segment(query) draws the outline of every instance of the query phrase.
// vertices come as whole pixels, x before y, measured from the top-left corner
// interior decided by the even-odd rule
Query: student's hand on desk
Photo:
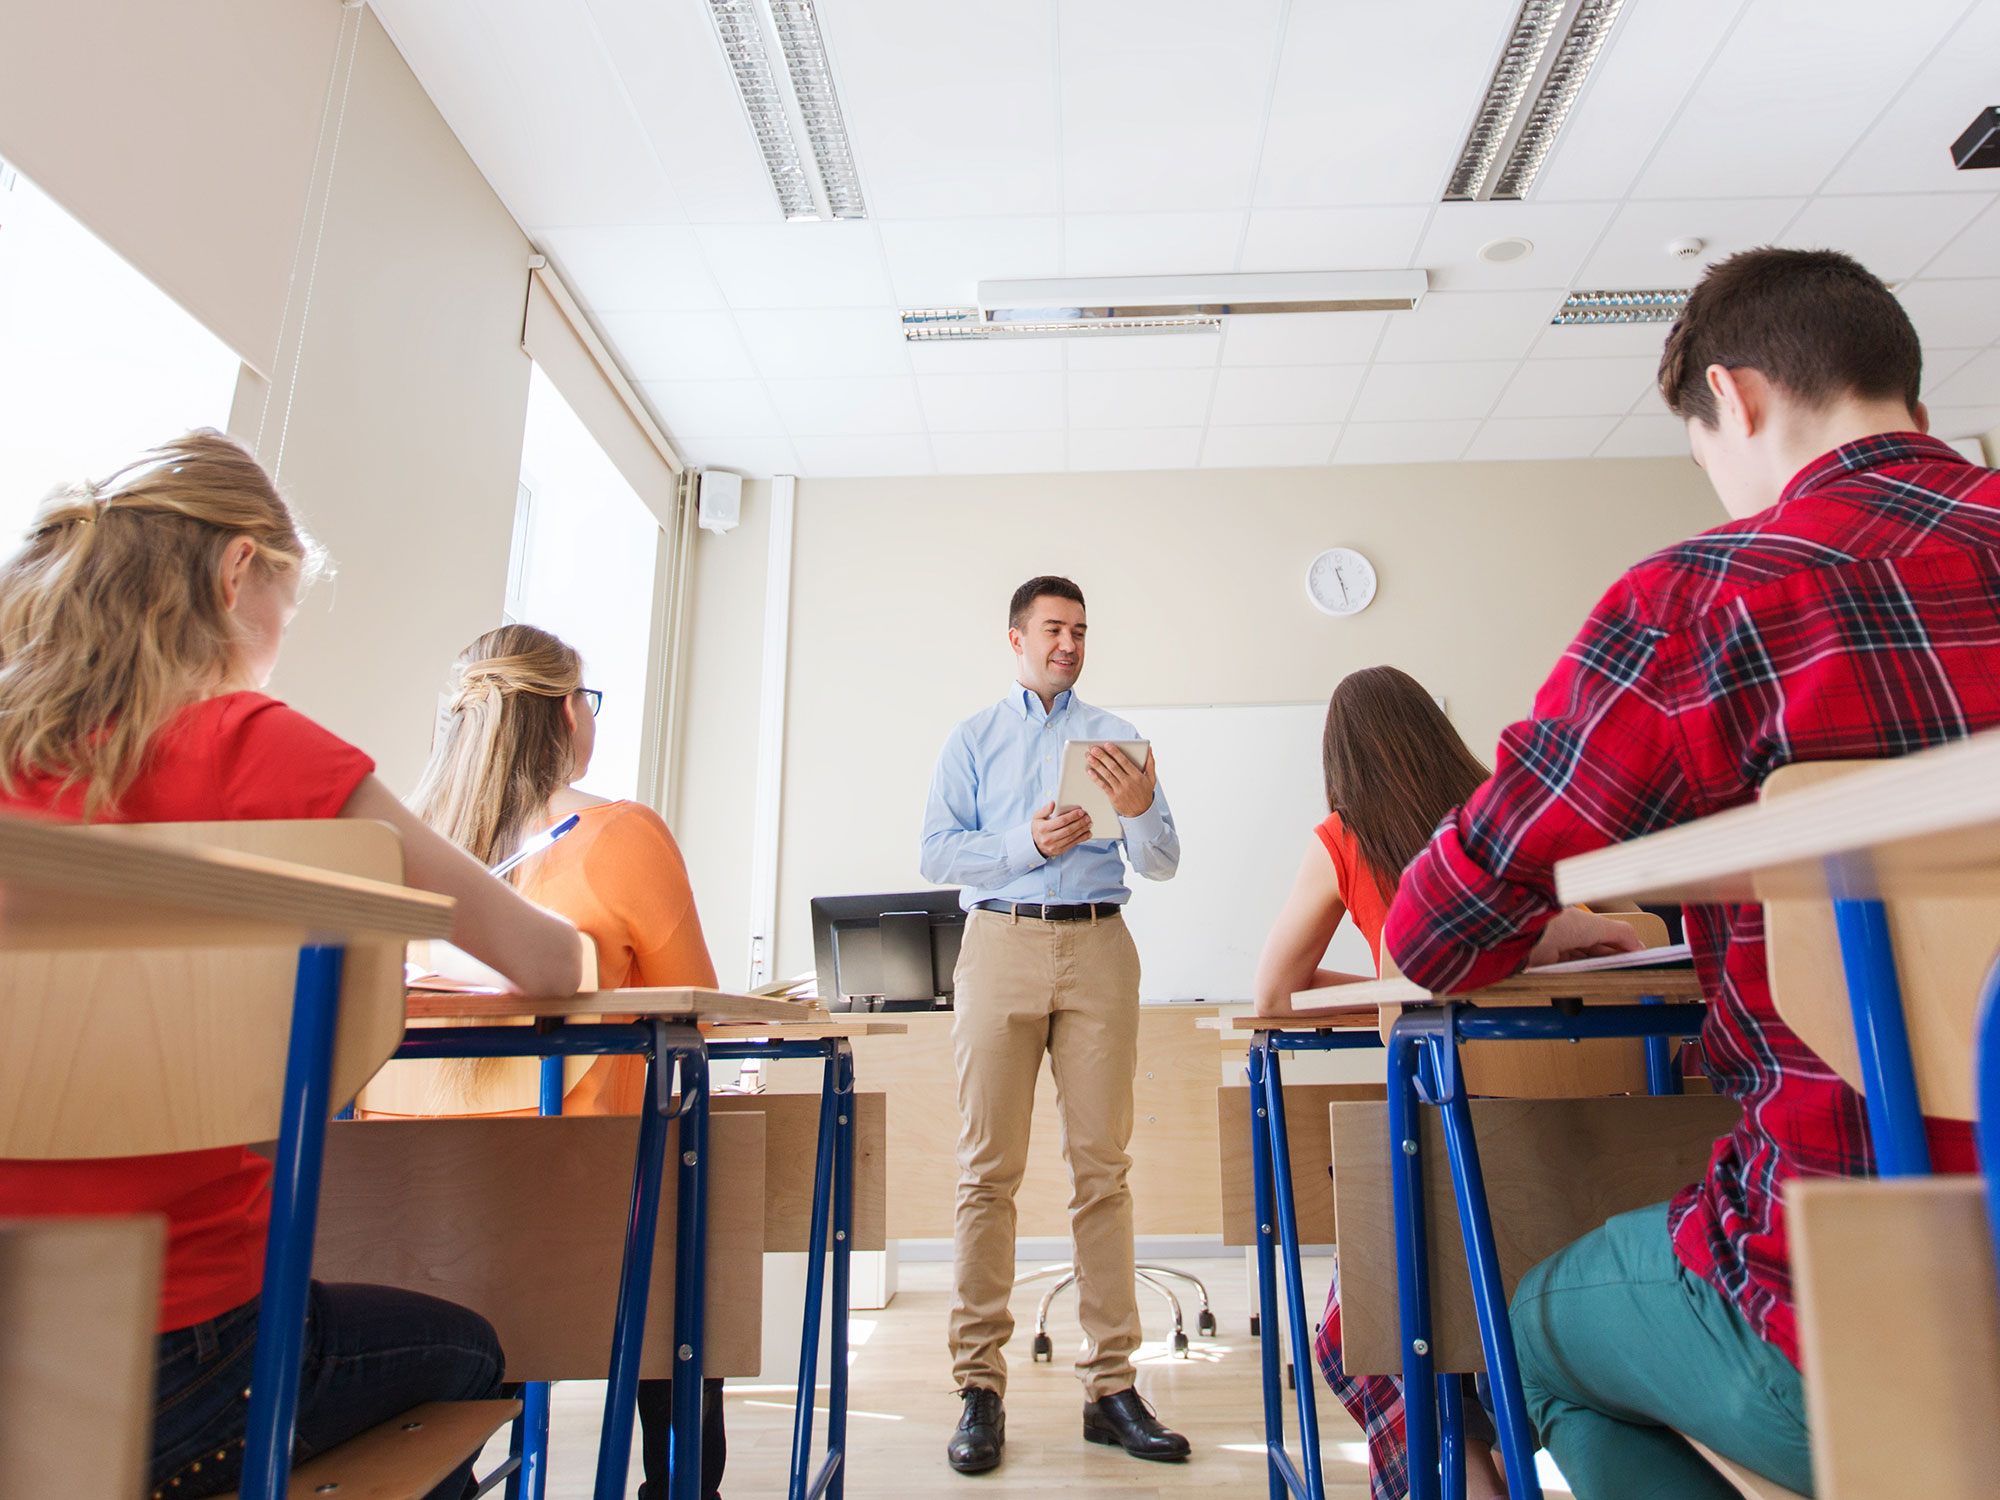
[[[1114,809],[1122,818],[1140,817],[1152,806],[1157,778],[1153,754],[1149,749],[1144,767],[1136,767],[1122,752],[1111,746],[1099,745],[1090,750],[1088,768],[1093,779],[1108,793]]]
[[[1630,925],[1612,918],[1593,914],[1581,908],[1564,908],[1545,927],[1529,955],[1528,963],[1530,967],[1640,950],[1645,945]]]
[[[1084,841],[1091,832],[1091,817],[1083,808],[1070,808],[1058,813],[1052,800],[1036,813],[1031,822],[1031,832],[1034,843],[1043,856],[1050,859]]]

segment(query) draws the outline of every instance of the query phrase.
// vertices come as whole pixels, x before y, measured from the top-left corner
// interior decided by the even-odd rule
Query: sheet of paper
[[[1525,973],[1543,974],[1587,973],[1635,968],[1658,967],[1690,961],[1691,951],[1688,944],[1683,943],[1530,968]]]

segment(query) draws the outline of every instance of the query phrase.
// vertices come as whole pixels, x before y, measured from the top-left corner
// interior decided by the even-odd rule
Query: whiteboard
[[[1177,876],[1166,883],[1130,878],[1133,894],[1125,913],[1141,958],[1141,1000],[1248,1001],[1264,938],[1283,903],[1316,826],[1326,815],[1320,745],[1326,705],[1321,703],[1110,708],[1152,742],[1159,774],[1183,844]],[[1322,966],[1372,975],[1374,959],[1352,921],[1344,919]]]

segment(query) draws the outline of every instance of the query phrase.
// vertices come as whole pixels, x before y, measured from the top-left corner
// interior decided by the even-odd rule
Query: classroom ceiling
[[[1845,248],[1899,288],[1926,345],[1926,391],[1939,433],[1956,438],[2000,428],[2000,171],[1954,171],[1947,147],[2000,92],[2000,0],[1630,0],[1526,202],[1439,202],[1519,0],[820,0],[819,13],[871,217],[861,221],[784,223],[702,0],[373,0],[420,79],[511,211],[558,268],[689,461],[759,475],[899,475],[1685,454],[1685,437],[1650,389],[1663,327],[1550,327],[1568,289],[1687,286],[1700,268],[1667,253],[1669,240],[1699,236],[1704,261],[1762,243]],[[970,305],[982,279],[1427,267],[1432,291],[1416,312],[1232,317],[1220,334],[911,345],[902,340],[898,308]],[[1508,235],[1532,240],[1534,252],[1508,265],[1482,262],[1478,247]]]

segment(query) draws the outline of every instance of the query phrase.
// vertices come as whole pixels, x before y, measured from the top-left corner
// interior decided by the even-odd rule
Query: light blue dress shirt
[[[1056,796],[1065,741],[1143,739],[1129,723],[1063,692],[1046,712],[1037,694],[1016,684],[998,703],[958,724],[947,738],[932,779],[924,828],[920,867],[924,878],[936,884],[964,886],[960,901],[968,909],[983,899],[1050,905],[1125,902],[1129,897],[1124,863],[1149,880],[1169,880],[1177,869],[1181,848],[1163,790],[1156,785],[1153,804],[1139,817],[1121,818],[1122,838],[1086,841],[1048,860],[1032,841],[1031,819]]]

